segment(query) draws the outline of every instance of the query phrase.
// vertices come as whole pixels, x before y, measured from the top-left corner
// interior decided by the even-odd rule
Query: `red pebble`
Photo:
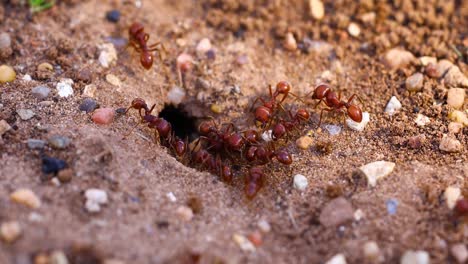
[[[455,211],[460,215],[468,215],[468,199],[465,198],[463,199],[458,200],[455,207]]]
[[[257,247],[261,246],[263,242],[262,239],[262,235],[259,231],[255,231],[248,235],[248,239]]]
[[[189,71],[192,67],[193,61],[193,57],[190,55],[186,53],[181,53],[177,58],[177,67],[183,72]]]
[[[92,116],[92,119],[94,123],[102,125],[106,125],[112,123],[115,115],[115,113],[114,109],[110,108],[102,108],[95,110]]]

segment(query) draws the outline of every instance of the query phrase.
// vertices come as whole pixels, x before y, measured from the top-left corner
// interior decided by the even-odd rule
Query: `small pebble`
[[[419,59],[421,63],[423,66],[427,66],[430,63],[435,64],[433,65],[437,64],[437,58],[428,56],[421,56],[423,57],[419,57]]]
[[[293,183],[293,187],[298,190],[302,191],[306,190],[306,189],[308,185],[308,181],[307,179],[304,175],[298,174],[294,176]]]
[[[25,74],[22,79],[22,80],[27,81],[32,81],[32,77],[28,74]]]
[[[65,98],[70,96],[73,95],[74,92],[72,87],[73,83],[74,83],[72,79],[67,78],[63,78],[58,84],[57,82],[56,88],[59,96],[61,97],[65,97]]]
[[[444,134],[443,137],[440,142],[439,147],[440,150],[451,153],[457,153],[462,151],[463,150],[463,146],[461,142],[457,139],[450,135],[448,135]]]
[[[338,254],[334,256],[325,263],[326,264],[345,264],[347,263],[344,255],[342,254]]]
[[[272,130],[266,130],[268,131],[264,131],[261,135],[262,140],[268,142],[272,141],[273,140],[272,135]]]
[[[213,113],[219,114],[223,112],[223,107],[221,105],[217,104],[212,104],[210,108]]]
[[[425,251],[417,251],[407,250],[403,255],[400,261],[400,264],[428,264],[430,263],[430,259],[429,254]]]
[[[213,49],[208,50],[205,54],[207,59],[210,60],[215,60],[216,58],[216,51]]]
[[[324,41],[316,40],[312,40],[308,38],[304,38],[303,43],[304,41],[305,48],[308,53],[315,53],[319,55],[329,56],[332,51],[333,51],[334,47],[329,43]]]
[[[409,138],[408,141],[408,146],[412,148],[413,149],[417,149],[421,148],[422,144],[424,143],[426,138],[424,134],[422,134],[420,135],[414,136]]]
[[[448,90],[447,97],[447,104],[452,107],[456,109],[462,108],[464,104],[465,96],[465,89],[461,88],[451,88]]]
[[[186,93],[184,89],[177,86],[174,86],[169,92],[167,95],[167,100],[173,104],[177,105],[181,103],[185,97]]]
[[[101,211],[101,205],[104,205],[108,203],[108,197],[106,191],[99,189],[92,188],[86,190],[84,195],[85,195],[86,200],[85,204],[85,208],[88,212],[92,213],[96,213]]]
[[[468,199],[466,198],[461,198],[463,199],[459,199],[456,204],[454,210],[457,214],[462,215],[468,215]]]
[[[326,227],[338,226],[354,219],[354,211],[351,204],[343,197],[339,197],[332,200],[325,205],[320,213],[319,220],[322,225]]]
[[[239,234],[234,234],[233,237],[233,239],[238,246],[244,251],[253,252],[256,250],[255,246],[253,245],[251,241],[244,236]]]
[[[312,17],[317,20],[321,20],[324,17],[325,13],[325,8],[323,2],[320,0],[309,0],[309,7]]]
[[[346,123],[349,128],[354,130],[357,131],[363,131],[366,126],[370,120],[370,116],[368,112],[363,112],[362,115],[362,121],[359,123],[356,122],[349,118],[346,119]]]
[[[263,242],[262,239],[262,233],[259,231],[255,231],[251,233],[248,236],[249,241],[256,247],[257,247],[261,246]]]
[[[113,44],[111,43],[105,43],[98,46],[99,51],[100,49],[100,54],[98,59],[100,63],[104,68],[108,68],[113,62],[117,61],[117,52]]]
[[[51,90],[51,89],[46,86],[39,85],[41,86],[37,86],[32,89],[31,92],[34,97],[41,100],[47,98]]]
[[[179,206],[176,210],[177,215],[184,221],[187,222],[191,221],[194,216],[193,210],[189,207],[185,206]]]
[[[10,82],[14,81],[16,77],[16,73],[13,68],[7,65],[1,65],[0,68],[0,83],[3,83]]]
[[[453,244],[455,245],[451,246],[450,251],[452,255],[459,264],[463,264],[468,262],[468,250],[466,245],[462,243],[458,243],[460,244]]]
[[[248,63],[249,61],[248,56],[244,54],[239,56],[236,59],[236,63],[239,65],[244,65]]]
[[[119,21],[120,17],[120,11],[118,10],[111,10],[106,13],[106,19],[111,22],[116,23]]]
[[[455,122],[450,122],[448,126],[448,129],[449,133],[456,134],[460,133],[463,128],[463,124]],[[1,136],[1,131],[0,134]]]
[[[35,114],[32,110],[28,109],[17,109],[16,112],[20,117],[23,120],[28,120],[35,116]]]
[[[113,122],[115,114],[115,112],[113,108],[101,108],[95,110],[91,117],[94,123],[101,125],[107,125]]]
[[[389,175],[394,170],[395,164],[396,163],[384,161],[376,161],[362,166],[359,168],[365,175],[366,176],[368,185],[372,187],[375,187],[378,181]]]
[[[442,75],[442,73],[440,73],[438,67],[437,69],[437,64],[431,63],[431,62],[426,65],[425,70],[426,75],[432,78],[440,78]]]
[[[356,37],[358,37],[360,34],[360,29],[359,25],[353,22],[349,24],[348,28],[348,32],[351,36]]]
[[[13,51],[11,47],[11,38],[9,34],[7,33],[3,32],[1,33],[0,34],[0,59],[5,59],[12,55],[13,53]]]
[[[67,163],[63,160],[51,157],[44,156],[43,158],[42,156],[42,172],[46,174],[55,173],[60,172],[58,171],[62,170],[67,167]]]
[[[126,264],[125,262],[117,259],[105,259],[103,263],[101,264]]]
[[[97,86],[93,84],[90,84],[85,86],[83,92],[83,96],[93,98],[95,97],[95,94],[97,90]]]
[[[293,34],[289,32],[286,35],[285,40],[283,45],[285,49],[291,51],[295,51],[297,48],[297,43],[295,38]]]
[[[36,212],[32,212],[28,215],[28,219],[30,222],[34,222],[38,223],[43,221],[44,219],[44,217],[40,214]]]
[[[7,243],[12,243],[16,241],[21,235],[22,233],[22,229],[18,221],[12,221],[10,222],[5,222],[1,224],[0,229],[0,237]]]
[[[341,128],[342,130],[341,126],[333,125],[325,125],[324,128],[328,131],[330,135],[335,136],[333,135],[337,135],[341,133]]]
[[[420,127],[423,127],[427,124],[431,122],[430,121],[429,117],[426,116],[418,113],[415,119],[415,123]]]
[[[449,209],[452,210],[455,208],[456,203],[459,199],[461,196],[461,189],[457,187],[451,186],[450,186],[445,189],[444,194],[445,201]]]
[[[4,135],[5,133],[11,129],[11,126],[4,120],[0,120],[0,137]]]
[[[393,95],[387,104],[385,108],[384,112],[390,114],[388,115],[392,115],[397,111],[402,108],[402,106],[399,100],[394,96]]]
[[[355,221],[359,221],[364,218],[365,214],[364,213],[361,209],[358,209],[355,211],[353,216]]]
[[[411,52],[397,48],[393,48],[386,52],[385,56],[384,54],[383,62],[388,68],[392,69],[403,68],[409,64],[409,63],[415,59],[414,55]]]
[[[198,56],[202,56],[206,54],[212,47],[210,40],[208,38],[204,38],[197,44],[196,48],[196,52]]]
[[[166,197],[172,202],[176,202],[177,200],[176,196],[172,193],[174,192],[168,192],[167,194],[166,192]]]
[[[69,262],[67,258],[65,253],[63,251],[55,250],[50,254],[49,260],[49,264],[69,264]]]
[[[46,142],[44,140],[34,139],[29,139],[28,138],[27,143],[28,148],[33,149],[43,149],[45,146]]]
[[[54,67],[50,63],[44,62],[40,64],[37,67],[37,69],[38,71],[47,72],[47,71],[52,72],[54,71]]]
[[[257,224],[258,228],[264,233],[269,233],[271,230],[271,225],[266,220],[262,219],[263,220],[259,220]]]
[[[448,118],[453,121],[457,123],[459,123],[463,125],[464,126],[468,126],[468,117],[466,113],[458,110],[455,110],[450,113],[449,112]]]
[[[97,102],[93,99],[91,98],[85,98],[82,102],[79,107],[79,110],[88,113],[93,112],[99,106]]]
[[[313,139],[311,137],[307,136],[302,136],[296,140],[296,145],[300,148],[305,150],[309,148],[313,142]]]
[[[399,204],[398,200],[393,198],[386,200],[386,205],[388,214],[393,215],[397,213],[398,204]]]
[[[443,78],[445,85],[449,86],[450,87],[463,87],[467,88],[468,86],[468,79],[461,71],[459,67],[452,64],[452,67],[449,68],[447,72],[444,76]]]
[[[194,61],[192,56],[186,53],[183,53],[179,55],[176,60],[177,68],[182,72],[186,72],[192,69],[193,63]]]
[[[406,79],[405,83],[407,90],[411,92],[415,92],[419,91],[423,88],[423,84],[424,78],[423,74],[419,73],[415,73]]]
[[[67,183],[71,181],[73,177],[74,173],[72,169],[71,168],[67,168],[60,171],[59,172],[57,175],[58,180],[62,183]]]
[[[41,205],[41,201],[33,191],[29,189],[19,189],[10,194],[10,199],[15,202],[24,205],[33,209],[38,209]]]
[[[58,135],[54,135],[48,139],[48,144],[54,148],[57,149],[64,149],[68,147],[70,145],[71,141],[72,140],[67,137]]]
[[[370,263],[378,263],[383,261],[383,257],[381,253],[377,243],[374,241],[369,241],[364,244],[363,249],[364,256],[369,262]]]

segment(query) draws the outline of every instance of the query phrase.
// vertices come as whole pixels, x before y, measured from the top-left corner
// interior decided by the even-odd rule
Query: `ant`
[[[289,113],[291,120],[289,121],[280,120],[278,123],[276,123],[272,130],[272,136],[273,140],[277,140],[281,138],[285,135],[287,135],[299,126],[302,122],[306,122],[310,117],[310,113],[306,110],[301,108],[297,110],[296,114],[293,116],[290,110]]]
[[[321,124],[323,111],[341,111],[344,115],[346,114],[354,121],[360,123],[362,120],[362,111],[359,106],[351,103],[355,96],[362,102],[362,101],[358,95],[354,94],[346,101],[341,101],[341,92],[338,96],[327,84],[320,84],[314,89],[312,99],[317,99],[320,101],[314,106],[316,107],[323,101],[330,108],[322,109],[321,111],[319,125]],[[344,106],[347,110],[346,113],[341,110]]]
[[[221,130],[217,128],[218,126],[212,118],[213,122],[205,121],[201,123],[199,127],[199,131],[202,136],[201,138],[208,140],[209,144],[208,149],[212,149],[215,151],[221,151],[224,147],[224,149],[238,152],[242,150],[245,144],[245,140],[241,134],[242,133],[234,132],[234,124],[232,123],[227,124],[225,128]]]
[[[260,97],[257,97],[253,103],[251,108],[251,112],[257,102],[260,100],[263,104],[255,108],[255,120],[261,123],[263,126],[270,121],[273,115],[276,111],[279,108],[283,109],[282,104],[289,94],[295,95],[290,92],[292,86],[288,82],[284,81],[280,81],[276,86],[275,92],[272,92],[272,88],[269,84],[269,91],[270,99],[266,101]],[[277,101],[277,97],[282,94],[283,96],[281,100]]]
[[[200,149],[195,151],[193,155],[193,161],[197,164],[201,164],[201,168],[208,168],[209,171],[218,175],[226,182],[231,182],[233,176],[231,167],[227,164],[222,162],[219,156],[214,156],[205,149]]]
[[[143,67],[148,70],[152,67],[154,61],[152,51],[158,51],[159,59],[162,60],[159,46],[161,44],[162,50],[166,51],[162,43],[158,42],[148,46],[149,34],[144,32],[144,27],[141,23],[135,22],[130,27],[128,32],[129,32],[130,45],[134,47],[136,51],[140,53],[140,62]]]
[[[264,165],[270,162],[274,157],[281,163],[285,165],[290,165],[292,162],[292,157],[287,151],[283,149],[276,151],[273,146],[269,145],[268,146],[258,145],[253,145],[248,147],[246,152],[245,157],[247,161],[252,162],[257,161],[258,164]]]
[[[248,173],[246,177],[245,178],[245,193],[248,199],[253,199],[261,188],[263,188],[265,175],[263,171],[263,167],[256,166],[251,168],[250,168]]]

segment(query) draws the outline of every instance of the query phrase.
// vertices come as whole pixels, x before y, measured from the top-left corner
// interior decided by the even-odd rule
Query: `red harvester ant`
[[[149,34],[145,33],[143,24],[136,22],[130,26],[129,31],[129,43],[134,47],[136,51],[140,53],[140,60],[141,64],[145,69],[149,70],[152,66],[154,60],[151,52],[158,51],[159,56],[161,61],[162,59],[159,46],[157,45],[161,45],[163,51],[165,50],[164,46],[159,42],[149,45],[148,46]]]
[[[258,164],[264,165],[270,162],[274,157],[281,163],[285,165],[290,165],[292,162],[292,157],[287,151],[283,149],[275,151],[272,145],[263,146],[265,145],[253,145],[248,147],[246,152],[245,157],[249,162],[255,162]]]
[[[297,110],[296,115],[295,113],[294,117],[290,111],[289,113],[291,120],[289,121],[280,120],[280,121],[276,123],[272,130],[272,138],[273,140],[277,140],[281,138],[285,135],[287,135],[295,129],[303,122],[309,120],[310,116],[309,112],[306,110],[301,108]]]
[[[265,175],[264,175],[262,167],[256,166],[251,168],[250,168],[248,173],[245,178],[245,193],[248,199],[251,199],[255,197],[259,190],[263,187]]]
[[[312,99],[317,99],[320,101],[314,106],[317,107],[323,100],[329,108],[321,110],[319,125],[321,124],[323,111],[339,111],[344,114],[346,113],[341,110],[344,106],[347,110],[347,114],[353,121],[358,122],[362,122],[362,112],[359,106],[352,104],[352,100],[356,97],[361,101],[360,97],[354,94],[349,98],[347,102],[341,100],[341,95],[338,95],[334,92],[331,89],[328,84],[320,84],[314,89]]]
[[[206,139],[209,143],[208,149],[212,149],[215,151],[220,151],[224,148],[226,150],[237,151],[241,151],[245,144],[245,141],[243,137],[240,133],[234,131],[234,124],[230,123],[226,125],[224,129],[218,129],[216,123],[212,120],[214,122],[205,121],[201,123],[199,127],[199,131],[202,136],[201,139]]]
[[[222,181],[231,182],[232,180],[232,171],[230,166],[222,162],[219,156],[214,156],[205,149],[200,149],[195,151],[193,155],[193,161],[197,164],[201,164],[201,168],[208,168],[209,171],[218,175],[224,180]]]

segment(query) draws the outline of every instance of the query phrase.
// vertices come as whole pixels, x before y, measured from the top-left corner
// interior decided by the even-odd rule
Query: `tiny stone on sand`
[[[427,124],[431,122],[430,121],[429,117],[426,116],[418,113],[415,119],[415,124],[416,122],[417,126],[423,127]]]
[[[324,128],[328,131],[330,135],[335,136],[333,135],[337,135],[341,133],[341,128],[342,130],[341,126],[335,125],[334,125],[328,124],[330,125],[325,125]]]
[[[321,20],[324,16],[325,12],[325,8],[323,2],[320,0],[309,0],[309,7],[312,17],[317,20]]]
[[[166,197],[170,200],[168,201],[175,202],[177,201],[177,199],[173,192],[170,192],[166,193]]]
[[[465,98],[465,89],[461,88],[451,88],[448,90],[447,97],[447,104],[452,107],[456,109],[459,109],[463,107]]]
[[[100,212],[101,208],[101,205],[107,204],[108,200],[108,197],[106,191],[100,189],[96,189],[92,188],[91,189],[87,189],[85,192],[85,199],[86,197],[85,208],[86,210],[91,213],[95,213]]]
[[[348,28],[348,32],[351,36],[356,37],[358,37],[359,36],[361,31],[360,32],[360,28],[358,24],[353,22],[349,24]]]
[[[425,251],[415,251],[409,250],[405,252],[401,258],[400,263],[401,264],[428,264],[430,263],[430,259],[429,254]]]
[[[298,190],[302,191],[306,190],[306,189],[308,185],[308,181],[307,179],[304,175],[298,174],[294,176],[293,183],[293,187]]]
[[[445,201],[447,205],[450,210],[453,210],[455,206],[457,201],[461,196],[461,189],[457,187],[451,186],[450,186],[445,189],[444,194]]]
[[[457,262],[457,263],[462,264],[467,263],[468,259],[468,250],[466,245],[462,243],[458,243],[460,244],[455,244],[450,248],[450,252]]]
[[[245,236],[238,234],[234,234],[233,237],[233,239],[236,243],[243,251],[254,252],[256,249],[252,242],[245,237]]]
[[[196,52],[198,56],[201,56],[206,55],[204,54],[212,48],[212,46],[211,42],[208,38],[204,38],[197,44],[196,48]]]
[[[104,68],[108,68],[111,64],[117,60],[117,52],[113,44],[111,43],[105,43],[98,46],[99,51],[100,49],[100,54],[98,59],[100,63]]]
[[[360,167],[359,169],[364,173],[367,179],[368,185],[372,187],[375,187],[378,181],[387,176],[394,170],[395,164],[396,163],[384,161],[374,161],[376,162],[369,163]]]
[[[393,69],[402,68],[406,66],[412,61],[416,58],[414,56],[411,52],[397,48],[393,48],[386,52],[385,56],[384,54],[383,62],[388,68]]]
[[[72,87],[73,83],[74,83],[72,79],[65,78],[67,79],[62,79],[56,86],[57,92],[60,97],[65,97],[65,98],[70,96],[73,95],[74,92]]]
[[[440,150],[451,153],[457,153],[462,151],[463,150],[463,146],[461,142],[457,139],[451,135],[444,134],[440,142],[439,147]]]
[[[258,228],[264,233],[269,233],[271,230],[271,225],[266,220],[262,219],[263,220],[259,220],[257,224]]]
[[[325,205],[320,213],[319,220],[322,225],[326,227],[338,226],[346,222],[354,219],[354,212],[352,206],[344,197],[339,197],[332,200]]]
[[[21,235],[22,233],[22,229],[18,221],[11,221],[9,222],[5,222],[1,224],[0,229],[0,236],[4,241],[8,243],[12,243],[18,239]]]
[[[182,102],[186,95],[186,93],[184,89],[177,86],[174,86],[169,92],[167,95],[167,99],[172,103],[176,105],[180,104]]]
[[[41,86],[37,86],[32,89],[31,92],[34,97],[41,100],[47,98],[51,90],[46,86],[45,86],[39,85]]]
[[[422,73],[416,73],[406,79],[405,83],[407,90],[411,92],[415,92],[420,91],[423,87],[423,85],[424,77]]]
[[[464,126],[468,126],[468,117],[466,113],[458,110],[456,110],[449,113],[448,118],[453,121],[461,124]]]
[[[117,87],[120,87],[121,86],[121,82],[119,78],[113,74],[107,74],[106,77],[106,81],[111,84]]]
[[[35,114],[32,110],[28,109],[17,109],[16,112],[19,116],[21,119],[25,121],[30,119],[35,116]]]
[[[313,139],[311,137],[307,136],[302,136],[296,140],[296,145],[300,148],[305,150],[309,148],[313,142]]]
[[[15,202],[26,206],[30,208],[35,209],[39,208],[41,206],[41,202],[39,198],[32,190],[28,189],[19,189],[10,194],[10,199]]]
[[[340,254],[335,255],[324,264],[345,264],[347,263],[344,255],[340,253]]]
[[[374,241],[369,241],[365,243],[363,247],[363,252],[366,259],[371,263],[378,263],[383,261],[383,257],[381,253],[377,243]]]
[[[390,114],[388,115],[392,115],[397,111],[402,108],[402,106],[399,100],[394,96],[393,95],[387,104],[385,108],[384,112]]]
[[[295,51],[297,48],[297,43],[295,38],[293,34],[289,32],[286,35],[283,45],[285,49],[291,51]]]
[[[1,65],[0,68],[0,83],[12,82],[13,81],[16,79],[16,73],[12,67],[7,65]]]
[[[92,119],[94,123],[101,125],[106,125],[112,123],[115,115],[115,113],[114,109],[110,108],[102,108],[95,110],[92,116]]]
[[[176,212],[180,219],[186,222],[188,222],[192,220],[194,216],[193,210],[189,207],[185,206],[179,206],[176,210]]]
[[[2,119],[1,121],[0,119],[0,137],[4,135],[5,133],[11,129],[11,127],[6,121]]]
[[[93,98],[95,97],[95,94],[97,90],[97,86],[93,84],[90,84],[85,86],[83,92],[83,96]]]
[[[448,126],[448,129],[449,133],[456,134],[460,133],[463,127],[463,124],[455,122],[450,122]],[[1,136],[1,132],[0,133]],[[1,128],[0,130],[1,131]]]
[[[363,112],[362,115],[362,120],[360,123],[356,122],[349,118],[346,119],[346,123],[349,128],[356,131],[363,131],[366,126],[369,122],[370,120],[370,116],[368,112]]]

